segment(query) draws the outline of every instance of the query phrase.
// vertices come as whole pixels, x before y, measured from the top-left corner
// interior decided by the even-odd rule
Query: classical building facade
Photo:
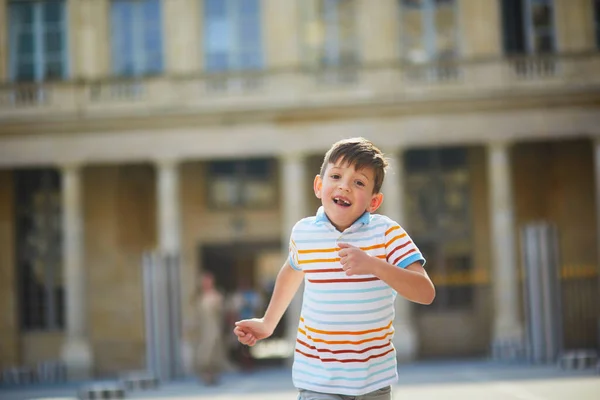
[[[484,356],[494,344],[524,341],[520,231],[530,221],[547,221],[558,226],[566,348],[597,347],[600,186],[600,1],[589,0],[0,0],[0,209],[0,367],[34,364],[42,360],[64,358],[75,376],[100,375],[144,367],[145,345],[141,262],[142,252],[155,249],[180,255],[185,367],[192,368],[195,317],[189,300],[199,271],[212,270],[222,288],[229,291],[247,277],[258,287],[268,287],[284,259],[290,227],[300,218],[316,213],[318,203],[311,191],[325,150],[338,138],[368,136],[390,157],[392,168],[385,182],[383,211],[404,225],[425,254],[438,294],[433,306],[419,307],[398,299],[396,327],[397,352],[401,358]],[[293,334],[299,302],[295,299],[284,326]]]

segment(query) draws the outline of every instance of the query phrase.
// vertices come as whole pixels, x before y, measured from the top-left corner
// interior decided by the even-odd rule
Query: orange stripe
[[[393,335],[393,332],[389,332],[381,336],[376,337],[362,340],[358,341],[330,341],[314,337],[308,334],[304,329],[298,328],[298,331],[306,337],[313,342],[318,343],[323,343],[333,345],[345,344],[358,345],[365,343],[384,339],[389,336]]]
[[[362,335],[370,333],[379,332],[388,329],[393,325],[391,320],[388,325],[384,326],[384,327],[361,331],[330,331],[318,330],[305,325],[306,329],[314,333],[330,335]],[[300,317],[300,321],[304,323],[305,321],[303,317]]]
[[[389,346],[390,344],[389,342],[381,345],[373,346],[366,348],[358,350],[339,350],[321,349],[302,341],[297,338],[297,343],[298,343],[312,350],[315,350],[320,353],[344,354],[352,353],[353,354],[362,354],[371,350],[382,349]]]
[[[318,356],[309,354],[301,351],[297,349],[295,351],[307,357],[319,359],[323,362],[339,362],[343,363],[354,362],[366,362],[372,359],[382,357],[388,354],[393,351],[393,347],[387,351],[383,353],[370,356],[364,359],[348,359],[322,358]]]
[[[382,255],[377,255],[376,258],[382,259],[386,259],[386,255],[384,254]]]
[[[308,281],[312,283],[336,283],[357,282],[365,282],[376,281],[380,279],[376,277],[372,277],[373,278],[348,279],[337,279],[317,280],[313,280],[309,279]]]
[[[403,234],[396,236],[386,243],[385,246],[386,248],[392,243],[396,240],[407,236],[406,232],[405,234],[404,232]]]
[[[328,248],[324,249],[315,249],[303,250],[299,250],[299,253],[302,254],[318,253],[323,252],[333,252],[338,251],[341,249],[339,248]]]
[[[385,236],[386,236],[391,232],[400,228],[397,224],[396,226],[394,226],[390,228],[385,232]]]
[[[334,252],[342,250],[339,247],[337,248],[314,249],[300,250],[297,252],[300,254],[306,254],[319,253]],[[384,244],[378,244],[374,245],[365,247],[360,247],[361,250],[365,251],[384,247]]]
[[[333,258],[331,259],[320,259],[304,260],[300,260],[299,263],[302,264],[314,263],[325,262],[339,262],[340,260],[340,258]]]

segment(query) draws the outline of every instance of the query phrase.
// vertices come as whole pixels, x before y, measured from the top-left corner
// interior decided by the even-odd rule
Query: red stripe
[[[412,253],[416,251],[415,249],[411,249],[398,257],[393,263],[395,265],[402,259],[409,254]]]
[[[320,269],[308,270],[304,270],[305,273],[319,273],[338,272],[343,272],[343,269],[341,268],[334,268],[330,269]]]
[[[394,253],[395,252],[398,250],[403,248],[408,245],[412,243],[410,240],[405,243],[396,247],[389,253],[387,257],[387,261],[389,262],[389,260]]]
[[[344,354],[350,353],[357,354],[361,354],[371,350],[382,349],[389,346],[390,344],[389,342],[381,345],[369,347],[361,350],[337,350],[321,349],[317,349],[316,347],[297,339],[297,342],[310,349],[315,350],[321,353]]]
[[[339,362],[343,363],[356,362],[363,363],[375,358],[379,358],[384,356],[388,354],[394,350],[390,349],[383,353],[370,356],[364,359],[344,359],[326,358],[322,358],[316,355],[308,354],[296,349],[295,351],[307,357],[312,358],[319,359],[323,362]]]
[[[372,277],[373,278],[348,279],[338,279],[318,280],[313,280],[309,279],[308,281],[312,283],[336,283],[357,282],[365,282],[376,281],[380,279],[376,277]]]

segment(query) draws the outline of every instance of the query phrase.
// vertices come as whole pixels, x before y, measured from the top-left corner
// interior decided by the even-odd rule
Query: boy
[[[241,343],[251,346],[271,335],[304,279],[305,288],[294,356],[293,377],[294,384],[299,390],[299,400],[338,400],[342,399],[381,400],[391,399],[391,385],[397,380],[396,357],[392,341],[393,334],[394,302],[396,292],[415,303],[430,304],[435,296],[435,289],[423,267],[425,260],[406,232],[395,222],[385,216],[373,214],[382,203],[384,195],[380,192],[387,166],[387,162],[380,150],[363,137],[337,141],[326,154],[319,174],[314,179],[314,193],[323,203],[315,216],[303,219],[294,226],[291,233],[289,257],[279,273],[271,300],[263,318],[237,321],[234,331]]]

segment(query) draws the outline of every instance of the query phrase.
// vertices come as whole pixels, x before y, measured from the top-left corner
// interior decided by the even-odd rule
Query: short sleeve
[[[294,269],[298,271],[302,270],[300,267],[298,256],[298,252],[294,239],[294,233],[295,227],[294,227],[291,234],[289,244],[289,258],[288,256],[290,266]]]
[[[389,263],[400,267],[405,268],[415,262],[419,262],[423,265],[425,265],[425,259],[418,248],[404,229],[394,221],[390,220],[390,223],[385,233],[385,239],[386,259]]]

